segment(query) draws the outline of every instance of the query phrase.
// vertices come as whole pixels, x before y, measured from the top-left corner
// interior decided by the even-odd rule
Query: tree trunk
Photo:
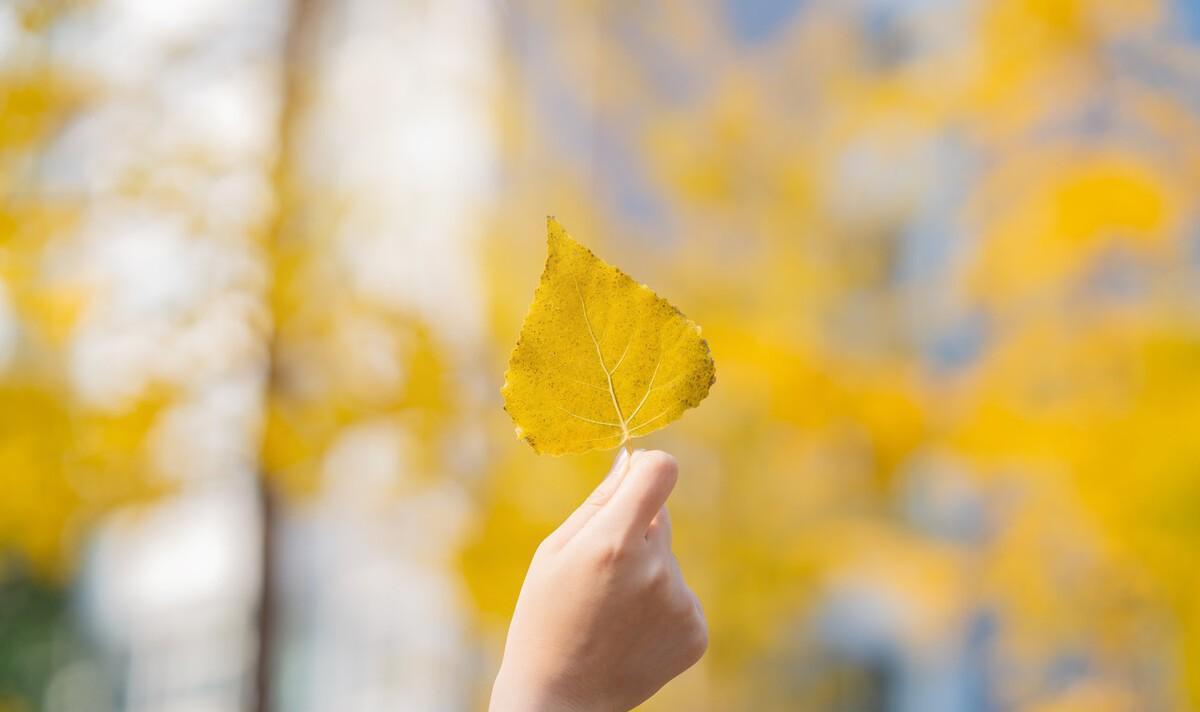
[[[311,55],[312,27],[317,8],[317,0],[292,0],[281,55],[280,99],[278,123],[278,145],[273,177],[277,201],[275,214],[267,232],[264,253],[270,259],[280,244],[285,241],[291,210],[295,204],[290,176],[293,155],[295,118],[301,107],[305,63]],[[260,581],[256,628],[257,648],[253,677],[254,689],[251,706],[252,712],[272,712],[277,705],[278,640],[280,613],[278,578],[279,517],[282,500],[267,472],[259,470],[257,489],[260,507],[261,545]],[[269,337],[269,353],[265,383],[264,406],[269,403],[279,382],[276,366],[276,336],[274,331]],[[272,314],[272,325],[279,324],[279,314]]]
[[[277,562],[278,499],[271,485],[265,476],[259,475],[258,484],[261,534],[259,598],[256,625],[257,646],[254,673],[254,689],[253,712],[270,712],[274,707],[274,681],[276,669],[277,623],[278,619]]]

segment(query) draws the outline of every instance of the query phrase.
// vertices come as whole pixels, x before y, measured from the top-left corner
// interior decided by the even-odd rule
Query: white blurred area
[[[48,277],[99,295],[87,303],[68,349],[72,387],[89,406],[117,411],[158,388],[172,394],[151,435],[155,469],[179,489],[151,507],[114,513],[100,529],[89,558],[83,608],[117,670],[123,709],[150,712],[218,712],[252,707],[261,557],[257,470],[271,323],[262,243],[277,209],[273,175],[279,156],[286,39],[293,7],[289,0],[95,0],[55,27],[50,50],[61,67],[90,86],[88,102],[42,159],[38,190],[83,200],[80,227],[49,248]],[[467,345],[481,339],[479,280],[462,277],[476,256],[468,218],[487,190],[494,153],[485,91],[496,63],[490,6],[481,0],[422,2],[331,0],[311,3],[316,54],[290,157],[306,189],[337,198],[343,207],[330,248],[356,298],[425,317],[447,344]],[[321,468],[322,486],[310,503],[288,508],[277,541],[280,590],[277,710],[452,710],[469,708],[469,653],[460,583],[452,559],[462,533],[469,502],[451,478],[414,477],[409,436],[392,421],[351,423],[329,448]],[[348,331],[367,363],[391,364],[368,330]],[[94,701],[66,689],[55,697],[59,709],[96,709]],[[0,288],[0,361],[6,350],[5,297]]]
[[[496,63],[494,30],[487,0],[420,2],[356,1],[315,3],[312,18],[317,31],[303,70],[309,102],[297,119],[293,143],[294,189],[340,207],[331,234],[322,234],[333,272],[346,278],[343,287],[367,312],[338,314],[335,338],[339,352],[354,362],[349,390],[391,390],[408,377],[401,365],[404,346],[384,323],[385,315],[418,315],[455,354],[476,354],[483,339],[481,281],[475,271],[477,237],[470,222],[487,198],[495,157],[487,92]],[[321,495],[310,507],[289,507],[281,562],[285,617],[279,708],[289,710],[470,710],[473,674],[466,605],[455,558],[469,518],[467,497],[454,478],[417,470],[414,436],[392,418],[367,415],[343,428],[326,450],[320,471]],[[460,382],[473,364],[456,364]]]

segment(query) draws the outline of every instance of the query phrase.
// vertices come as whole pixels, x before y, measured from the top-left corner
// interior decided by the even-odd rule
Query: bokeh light
[[[712,626],[708,656],[645,705],[645,710],[1148,711],[1200,708],[1200,210],[1200,7],[1189,0],[722,0],[650,3],[394,0],[16,0],[0,6],[0,711],[484,710],[510,613],[534,547],[598,483],[613,453],[541,458],[515,436],[499,401],[503,370],[544,261],[546,214],[701,323],[717,363],[717,384],[701,407],[637,444],[672,451],[682,468],[671,504],[677,554]]]

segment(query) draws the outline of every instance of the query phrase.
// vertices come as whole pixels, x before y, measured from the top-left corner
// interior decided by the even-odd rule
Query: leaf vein
[[[585,380],[568,376],[564,376],[569,380],[579,385],[584,386],[606,393],[609,391],[606,387],[594,384]]]
[[[628,418],[625,420],[626,424],[631,423],[638,413],[645,404],[649,398],[654,389],[653,384],[662,362],[662,352],[660,350],[652,375],[648,383],[647,389],[643,397]]]
[[[622,429],[623,440],[628,440],[629,436],[626,419],[623,417],[613,383],[611,373],[605,364],[599,342],[596,338],[592,327],[583,295],[577,279],[574,284],[580,303],[588,333],[595,348],[601,370],[604,371],[613,407],[619,423],[613,425]]]
[[[614,374],[623,362],[628,352],[633,340],[633,336],[632,333],[623,351],[616,364],[608,372],[610,376]]]
[[[682,399],[673,403],[657,415],[633,427],[628,429],[631,434],[636,430],[640,429],[665,416],[676,406],[684,402],[684,400]]]
[[[621,423],[617,423],[597,420],[580,415],[560,406],[556,406],[558,409],[571,416],[590,423],[622,429],[624,432],[624,428]]]

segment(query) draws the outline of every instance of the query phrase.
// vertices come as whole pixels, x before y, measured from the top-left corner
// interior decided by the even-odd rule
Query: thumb
[[[629,469],[630,453],[622,446],[606,477],[589,496],[547,539],[548,543],[558,546],[565,544],[610,500],[613,494],[620,486]]]
[[[637,451],[632,458],[621,486],[612,494],[611,499],[592,519],[592,525],[608,528],[622,538],[645,537],[651,523],[665,504],[677,481],[678,466],[674,457],[662,451]]]

